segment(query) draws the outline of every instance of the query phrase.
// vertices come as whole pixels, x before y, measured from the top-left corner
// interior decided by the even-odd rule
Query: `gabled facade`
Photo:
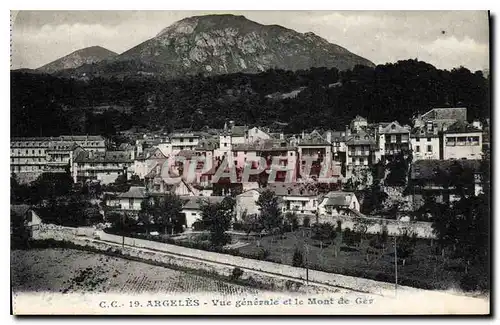
[[[380,123],[377,132],[377,153],[377,160],[390,160],[401,153],[405,153],[409,152],[410,144],[410,127],[405,125],[406,126],[402,126],[396,121],[388,123]]]

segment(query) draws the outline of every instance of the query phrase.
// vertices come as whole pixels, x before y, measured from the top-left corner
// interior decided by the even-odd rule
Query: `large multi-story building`
[[[482,142],[483,131],[466,122],[459,121],[448,127],[446,131],[443,134],[443,159],[447,160],[450,159],[471,159],[476,160],[482,158],[482,151],[483,147]]]
[[[83,181],[88,179],[97,180],[104,184],[111,183],[115,181],[117,177],[124,174],[130,176],[133,172],[134,161],[131,157],[129,152],[118,151],[98,152],[93,152],[83,151],[75,159],[72,173],[74,181]]]
[[[62,137],[23,137],[21,138],[12,138],[10,152],[11,173],[15,174],[19,182],[24,183],[28,183],[33,181],[44,172],[49,172],[54,173],[65,172],[68,168],[72,173],[73,167],[73,161],[80,152],[84,150],[78,143],[70,141],[64,141]]]
[[[172,153],[175,154],[182,150],[193,150],[198,146],[199,140],[200,139],[199,135],[192,133],[172,133],[170,136],[170,144],[172,149]]]
[[[356,133],[354,133],[348,136],[346,142],[347,149],[346,154],[346,177],[349,178],[351,177],[355,169],[363,169],[368,168],[375,163],[375,157],[374,153],[376,146],[376,141],[372,135],[362,130],[361,130]]]
[[[428,121],[425,126],[421,126],[413,128],[410,135],[410,146],[412,153],[413,157],[413,161],[423,160],[427,160],[432,159],[432,160],[441,159],[440,149],[441,147],[441,138],[437,126],[433,122]]]
[[[402,126],[396,121],[388,123],[380,123],[376,132],[377,136],[377,142],[378,146],[377,155],[377,160],[390,160],[401,153],[406,153],[409,151],[410,143],[410,127],[405,125],[406,126]]]
[[[304,135],[298,144],[298,148],[299,160],[302,166],[306,165],[307,160],[312,160],[312,168],[310,172],[310,176],[319,176],[322,170],[331,170],[332,166],[332,146],[330,142],[325,139],[318,131],[314,131],[307,135]]]

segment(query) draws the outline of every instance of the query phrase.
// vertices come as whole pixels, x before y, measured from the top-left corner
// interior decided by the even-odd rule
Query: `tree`
[[[283,220],[279,203],[278,198],[275,193],[270,190],[264,190],[260,195],[256,203],[259,207],[260,213],[260,221],[263,228],[269,231],[275,228],[283,227]]]
[[[141,202],[141,209],[138,214],[138,222],[143,225],[144,228],[146,232],[146,234],[149,234],[150,230],[151,224],[153,224],[155,219],[158,220],[157,216],[158,214],[157,210],[158,210],[154,203],[149,200],[145,200]]]
[[[337,234],[334,228],[331,224],[327,223],[321,223],[319,224],[314,224],[312,230],[313,234],[312,238],[320,241],[321,243],[321,247],[323,246],[323,242],[326,241],[330,241],[335,239]]]
[[[297,267],[303,267],[304,265],[304,260],[302,252],[296,247],[293,254],[292,261],[292,266]]]
[[[154,201],[156,208],[153,216],[155,224],[158,224],[163,230],[164,234],[166,234],[170,231],[172,235],[175,232],[181,232],[184,219],[182,212],[183,203],[179,196],[173,193],[169,192],[163,196],[156,201]]]
[[[294,231],[298,229],[299,225],[297,214],[294,212],[287,212],[285,215],[285,226],[288,230],[288,228],[292,231]]]
[[[69,174],[70,173],[43,173],[30,185],[31,192],[32,202],[37,203],[41,203],[45,200],[62,196],[70,194],[73,186],[73,180]]]
[[[213,204],[214,203],[206,202],[201,206],[202,214],[202,221],[205,226],[210,232],[210,240],[212,244],[217,247],[225,245],[230,241],[230,237],[225,232],[230,229],[234,206],[234,199],[227,197],[222,200],[222,202]]]
[[[396,240],[397,258],[403,260],[403,267],[406,263],[406,260],[412,256],[414,251],[417,239],[416,237],[416,233],[406,228],[401,231],[401,234]]]
[[[361,207],[361,211],[366,214],[371,214],[376,212],[380,210],[384,202],[388,197],[387,193],[383,191],[379,183],[374,183],[368,189],[364,191],[364,198]]]

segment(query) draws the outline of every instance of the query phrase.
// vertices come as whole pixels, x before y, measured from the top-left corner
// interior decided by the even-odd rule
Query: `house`
[[[406,125],[402,126],[396,121],[388,123],[380,123],[377,130],[377,154],[376,161],[384,160],[390,160],[401,153],[405,153],[409,152],[410,142],[410,127]]]
[[[410,148],[412,152],[413,157],[412,161],[415,161],[425,159],[429,159],[434,160],[442,158],[440,153],[441,143],[441,137],[436,126],[431,122],[423,126],[413,128],[410,134]]]
[[[317,189],[306,184],[296,183],[289,184],[285,183],[274,183],[267,185],[266,189],[273,191],[281,200],[282,204],[281,209],[283,213],[292,213],[294,212],[303,215],[307,215],[314,216],[317,210],[318,204],[317,198],[318,194]]]
[[[178,132],[170,134],[170,144],[172,149],[172,153],[175,154],[182,150],[194,150],[198,145],[200,137],[196,134],[192,133],[179,133]]]
[[[186,225],[185,223],[186,228],[192,228],[193,223],[202,218],[202,210],[201,208],[203,204],[216,204],[221,202],[226,197],[220,196],[216,196],[200,197],[190,196],[188,197],[184,196],[180,198],[184,201],[184,203],[182,208],[182,212],[185,216]]]
[[[134,161],[133,173],[142,179],[154,168],[158,165],[163,165],[167,161],[167,157],[157,146],[152,148],[148,148],[139,154]]]
[[[346,142],[347,151],[346,152],[346,177],[349,178],[352,173],[355,169],[364,169],[370,166],[375,163],[375,159],[374,150],[376,147],[376,142],[373,136],[367,132],[362,130],[348,136]]]
[[[350,128],[352,132],[358,132],[365,129],[368,125],[367,119],[358,115],[351,121],[350,126]]]
[[[299,162],[303,168],[305,166],[307,161],[312,161],[312,168],[309,175],[318,177],[323,169],[331,170],[332,162],[332,144],[324,138],[318,131],[314,130],[309,134],[303,136],[298,145]]]
[[[248,129],[246,137],[246,143],[254,143],[255,141],[262,140],[268,140],[272,138],[272,136],[267,132],[257,127],[253,127],[253,128]]]
[[[318,198],[318,210],[319,222],[332,222],[331,217],[344,216],[348,216],[359,213],[360,209],[360,205],[356,195],[352,192],[332,191],[323,196]]]
[[[236,196],[235,201],[235,217],[236,221],[241,221],[247,215],[256,215],[260,214],[259,208],[256,203],[260,195],[260,189],[251,189],[240,194]]]
[[[140,211],[142,202],[148,198],[147,192],[145,187],[132,186],[128,191],[124,193],[120,193],[116,198],[116,202],[118,203],[120,210],[125,211],[129,210],[134,211]]]
[[[438,132],[444,131],[448,127],[458,121],[467,122],[467,108],[461,107],[451,107],[449,108],[434,108],[427,112],[421,115],[414,119],[414,127],[418,127],[425,126],[429,122],[433,123]]]
[[[482,179],[480,170],[481,160],[418,160],[412,164],[410,174],[409,191],[412,198],[413,209],[416,210],[424,204],[426,198],[434,198],[437,203],[450,203],[459,199],[457,191],[450,182],[453,181],[453,175],[449,173],[455,168],[460,174],[461,180],[467,184],[465,190],[468,195],[479,195],[482,191]]]
[[[25,227],[30,227],[28,228],[36,229],[42,222],[41,218],[39,217],[37,213],[30,205],[24,204],[14,204],[10,206],[11,217],[11,224],[14,220],[12,218],[17,218],[21,219]]]
[[[84,181],[88,179],[94,180],[98,180],[103,184],[113,183],[119,175],[125,175],[130,176],[133,172],[134,161],[131,157],[130,153],[126,151],[89,152],[83,151],[75,158],[72,175],[73,175],[74,182]]]
[[[443,159],[481,159],[483,146],[482,140],[483,132],[479,129],[468,123],[463,121],[457,121],[446,129],[443,134]]]

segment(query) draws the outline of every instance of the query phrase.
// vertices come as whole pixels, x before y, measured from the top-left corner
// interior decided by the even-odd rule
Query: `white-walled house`
[[[255,204],[260,195],[260,189],[253,189],[244,192],[236,196],[235,200],[236,202],[235,207],[235,211],[236,215],[235,217],[237,221],[241,221],[244,215],[256,215],[260,214],[259,207]]]
[[[482,158],[482,138],[483,134],[481,130],[465,122],[459,121],[450,126],[443,134],[443,159],[447,160],[450,159],[469,159],[476,160]]]
[[[438,133],[438,129],[430,121],[426,126],[414,127],[410,135],[410,146],[412,153],[413,157],[413,161],[429,159],[440,159],[440,145],[441,139]]]
[[[252,143],[259,140],[269,140],[271,139],[271,135],[257,127],[252,127],[254,128],[250,128],[247,132],[246,141],[248,143]]]
[[[360,212],[360,205],[358,200],[355,194],[351,192],[332,191],[323,196],[319,200],[318,211],[318,215],[323,216],[331,216],[333,217],[343,215],[349,215],[353,211]]]
[[[147,198],[146,191],[146,187],[140,187],[132,186],[127,192],[119,194],[116,199],[118,203],[121,210],[127,210],[140,211],[142,202]]]
[[[184,202],[182,209],[182,212],[185,216],[186,228],[192,228],[193,223],[202,218],[202,212],[201,208],[203,204],[208,204],[206,203],[215,204],[220,203],[226,197],[220,196],[210,196],[206,197],[194,196],[189,197],[180,197]]]

